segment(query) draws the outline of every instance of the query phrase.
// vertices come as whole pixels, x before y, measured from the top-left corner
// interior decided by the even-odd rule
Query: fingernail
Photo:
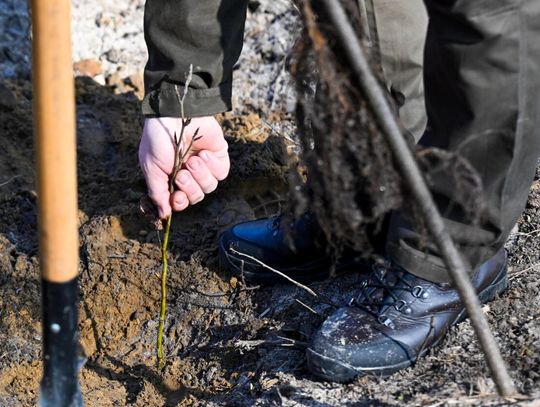
[[[207,152],[202,152],[200,155],[200,156],[203,160],[207,162],[209,160],[209,156]]]

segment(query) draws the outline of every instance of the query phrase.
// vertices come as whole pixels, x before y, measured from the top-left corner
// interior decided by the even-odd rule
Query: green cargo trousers
[[[368,27],[370,39],[380,52],[381,62],[388,89],[396,101],[399,115],[406,129],[423,145],[444,148],[458,153],[469,161],[479,173],[483,186],[482,199],[486,206],[486,215],[480,225],[473,225],[451,204],[457,188],[444,177],[437,181],[435,189],[437,200],[451,232],[464,254],[471,271],[501,247],[524,207],[540,153],[540,61],[540,0],[424,0],[359,0],[359,5]],[[147,0],[145,12],[145,36],[149,53],[145,74],[146,95],[141,107],[145,116],[178,116],[179,106],[174,87],[183,85],[190,63],[195,68],[186,103],[186,114],[193,116],[210,115],[231,109],[232,69],[241,51],[247,0]],[[431,281],[445,283],[450,281],[436,248],[426,244],[397,212],[393,217],[387,245],[389,255],[410,272]]]
[[[420,142],[423,146],[443,148],[458,153],[472,164],[478,173],[483,185],[482,200],[486,206],[481,225],[473,226],[452,202],[458,187],[448,181],[448,175],[435,178],[435,196],[450,231],[465,257],[471,271],[502,247],[524,208],[540,154],[540,3],[536,0],[467,1],[462,0],[425,0],[429,21],[424,60],[424,77],[428,127]],[[390,255],[407,270],[430,281],[449,282],[449,276],[434,246],[422,247],[421,240],[397,213],[393,218],[387,248]]]

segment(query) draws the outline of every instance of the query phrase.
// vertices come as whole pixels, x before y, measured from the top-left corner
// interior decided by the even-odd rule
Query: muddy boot
[[[328,250],[328,245],[323,232],[313,215],[306,213],[296,220],[288,223],[283,215],[275,217],[240,223],[227,230],[220,238],[219,242],[220,262],[222,267],[227,269],[253,283],[269,285],[279,283],[288,283],[286,279],[246,256],[250,256],[279,271],[299,282],[305,283],[329,277],[333,266],[337,274],[351,268],[359,271],[366,263],[361,257],[360,253],[349,251],[345,252],[335,264]]]
[[[307,352],[308,368],[317,375],[331,381],[347,381],[359,376],[369,374],[385,376],[412,365],[431,348],[439,343],[450,327],[466,317],[466,311],[457,291],[447,286],[442,286],[417,277],[396,266],[374,266],[374,270],[361,287],[359,296],[352,302],[350,307],[340,308],[325,321],[313,338]],[[507,255],[502,248],[496,255],[484,263],[477,269],[472,281],[482,302],[490,301],[507,288]]]

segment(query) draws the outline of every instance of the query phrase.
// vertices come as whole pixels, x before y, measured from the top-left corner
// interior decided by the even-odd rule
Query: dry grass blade
[[[6,181],[2,183],[0,183],[0,187],[2,187],[9,184],[10,183],[15,179],[20,177],[23,175],[16,175],[12,177]]]
[[[238,251],[232,247],[228,249],[233,253],[240,255],[253,261],[265,268],[273,272],[282,277],[291,283],[302,289],[307,292],[311,295],[318,298],[320,296],[310,288],[300,283],[286,275],[280,271],[273,268],[256,258],[252,256]]]
[[[300,305],[305,308],[312,313],[317,315],[321,315],[319,313],[309,306],[298,299],[295,298],[295,302],[296,302]]]
[[[509,281],[511,281],[525,274],[530,271],[534,270],[539,267],[540,267],[540,263],[536,263],[524,269],[517,271],[513,273],[509,276]]]

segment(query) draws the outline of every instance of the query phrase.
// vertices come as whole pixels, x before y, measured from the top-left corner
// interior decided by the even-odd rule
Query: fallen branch
[[[502,397],[508,397],[517,393],[486,319],[481,310],[481,305],[475,290],[470,281],[467,270],[462,258],[446,228],[416,161],[404,138],[399,126],[381,88],[368,63],[363,50],[342,6],[338,0],[323,0],[331,22],[349,59],[352,68],[366,96],[378,123],[394,155],[397,166],[401,169],[403,178],[415,199],[419,209],[434,240],[438,247],[467,311],[499,393]]]

